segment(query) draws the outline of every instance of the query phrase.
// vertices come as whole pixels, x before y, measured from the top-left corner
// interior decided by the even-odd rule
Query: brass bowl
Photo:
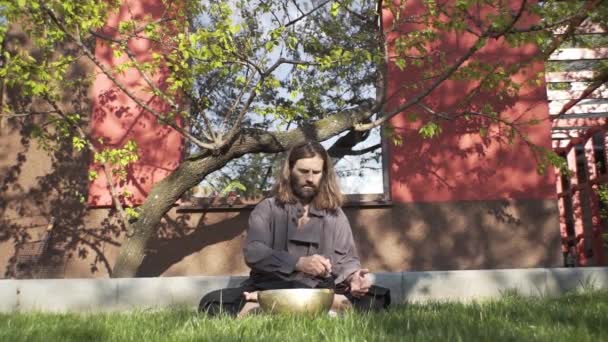
[[[317,289],[297,288],[295,289],[284,289],[260,291],[258,294],[258,301],[260,306],[264,312],[275,313],[288,313],[292,314],[307,313],[324,313],[328,312],[332,305],[335,292],[331,289]]]

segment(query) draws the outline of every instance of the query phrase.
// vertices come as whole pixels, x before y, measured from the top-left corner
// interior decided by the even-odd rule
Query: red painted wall
[[[183,142],[179,133],[167,126],[159,124],[154,116],[141,108],[98,69],[92,86],[93,112],[91,124],[91,133],[98,148],[120,148],[129,140],[134,140],[139,148],[140,160],[130,167],[126,181],[114,180],[120,194],[127,189],[134,196],[126,199],[126,203],[141,204],[153,185],[165,177],[178,166],[182,156]],[[129,0],[124,2],[118,11],[110,15],[103,33],[114,38],[118,37],[117,27],[121,21],[133,19],[150,21],[161,17],[165,9],[162,0]],[[115,77],[145,103],[161,112],[166,112],[169,106],[160,99],[151,94],[145,81],[136,69],[131,68]],[[98,172],[99,177],[90,183],[89,190],[88,204],[92,206],[106,206],[112,203],[106,179],[99,165],[92,164],[90,168]],[[111,69],[129,60],[127,56],[114,56],[110,46],[98,39],[95,51],[96,58]],[[147,39],[135,38],[129,41],[129,46],[136,56],[138,61],[148,61],[157,47]],[[166,85],[167,71],[159,70],[150,77],[162,90]],[[103,144],[99,143],[99,139],[103,139]]]
[[[396,146],[390,143],[390,170],[392,198],[398,202],[425,202],[463,200],[520,199],[549,199],[555,197],[555,180],[552,171],[540,176],[536,170],[536,162],[530,150],[520,140],[511,145],[493,139],[493,130],[486,139],[479,136],[477,123],[462,120],[441,123],[443,132],[439,137],[424,140],[418,133],[419,128],[426,119],[421,108],[415,107],[391,120],[391,124],[403,139],[403,144]],[[134,139],[140,147],[142,159],[131,168],[128,180],[119,184],[121,189],[125,188],[134,195],[132,203],[141,203],[153,184],[163,178],[179,164],[183,143],[178,133],[168,127],[158,124],[155,118],[141,109],[102,74],[98,73],[93,86],[93,119],[91,125],[93,137],[103,138],[104,146],[121,147],[128,139]],[[501,116],[511,119],[528,120],[533,118],[540,119],[540,124],[529,127],[526,132],[533,143],[547,148],[551,148],[547,101],[544,83],[534,87],[523,86],[518,97],[499,101],[492,92],[483,92],[471,102],[476,107],[489,102],[501,109]],[[531,45],[518,48],[507,47],[502,40],[494,40],[473,56],[472,60],[510,65],[534,56],[539,51]],[[476,86],[476,82],[462,81],[447,81],[431,93],[425,104],[437,111],[458,110],[458,103],[468,91]],[[159,0],[131,0],[125,2],[120,11],[109,18],[105,33],[114,36],[119,22],[132,17],[138,18],[147,15],[158,17],[165,10]],[[388,110],[402,103],[417,91],[401,88],[403,84],[411,84],[420,79],[424,70],[409,67],[402,71],[390,63],[389,68],[389,94],[394,95]],[[446,61],[454,61],[468,50],[475,40],[475,35],[465,34],[446,34],[435,49],[446,52]],[[117,78],[126,83],[133,92],[147,99],[146,103],[162,110],[167,108],[161,100],[146,93],[143,80],[136,70],[131,69]],[[91,183],[89,190],[89,205],[111,205],[111,200],[103,174],[99,171],[100,177]],[[96,49],[97,58],[111,67],[126,61],[126,56],[114,57],[109,46],[98,42]],[[130,44],[140,60],[150,59],[153,48],[148,40],[134,39]],[[521,83],[543,69],[543,62],[532,62],[528,68],[512,77]],[[409,1],[404,15],[411,15],[420,11],[420,1]],[[394,19],[386,9],[383,13],[383,24],[387,28]],[[418,30],[424,28],[417,23],[401,26],[402,31]],[[167,73],[155,73],[155,80],[162,86]],[[414,112],[423,119],[411,123],[406,117]],[[534,23],[536,18],[526,18],[521,25]],[[398,36],[392,32],[388,37],[389,43]],[[513,8],[517,7],[521,1],[513,0]]]
[[[418,129],[431,117],[416,106],[392,119],[390,123],[403,141],[400,147],[390,143],[390,170],[392,199],[397,202],[428,202],[470,200],[516,199],[555,199],[555,177],[551,169],[542,176],[537,173],[535,160],[529,149],[519,139],[512,145],[495,139],[496,129],[490,129],[488,136],[483,139],[479,134],[479,125],[472,120],[438,121],[444,132],[438,137],[424,140],[418,133]],[[536,86],[523,86],[516,97],[500,100],[493,91],[482,92],[472,100],[473,109],[478,109],[487,103],[493,104],[503,118],[521,120],[539,119],[541,123],[524,129],[532,143],[551,149],[550,127],[545,87],[544,83]],[[405,102],[431,81],[420,82],[423,72],[429,70],[408,67],[401,71],[391,62],[389,68],[389,94],[394,96],[389,105],[389,110]],[[490,40],[485,47],[475,53],[471,60],[494,64],[506,67],[535,56],[539,51],[532,45],[511,49],[501,40]],[[471,81],[450,81],[445,82],[431,93],[423,103],[436,111],[458,111],[460,101],[479,83]],[[449,33],[433,46],[433,50],[446,52],[446,61],[451,64],[467,52],[477,39],[470,33],[459,34]],[[532,62],[529,66],[511,78],[521,83],[532,78],[534,74],[543,70],[543,62]],[[420,0],[407,2],[403,15],[408,16],[419,14],[421,10]],[[383,25],[387,31],[393,20],[391,12],[383,10]],[[424,29],[421,24],[408,24],[400,27],[402,32]],[[520,25],[526,26],[536,22],[536,18],[526,17]],[[390,32],[387,37],[389,43],[393,43],[398,33]],[[417,83],[419,89],[401,89],[405,85],[411,85]],[[415,121],[408,120],[408,116],[414,113],[420,118]],[[520,0],[511,1],[513,8],[519,8]]]

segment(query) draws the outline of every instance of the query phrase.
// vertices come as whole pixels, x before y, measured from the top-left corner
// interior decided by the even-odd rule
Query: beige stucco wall
[[[377,208],[347,208],[346,212],[350,220],[363,264],[375,272],[392,271],[552,267],[561,265],[558,224],[554,201],[513,201],[401,204]],[[140,269],[140,276],[166,276],[244,274],[249,271],[243,261],[241,247],[250,210],[245,209],[240,211],[178,213],[174,210],[161,228],[157,237],[149,245],[148,255]],[[76,234],[81,239],[90,241],[90,245],[80,244],[65,261],[65,272],[50,275],[56,277],[106,277],[118,251],[118,244],[124,237],[124,231],[116,238],[112,232],[115,220],[107,220],[108,209],[89,210]],[[0,243],[0,269],[6,269],[9,264],[7,257],[14,253],[11,240]],[[92,236],[105,237],[106,242]]]

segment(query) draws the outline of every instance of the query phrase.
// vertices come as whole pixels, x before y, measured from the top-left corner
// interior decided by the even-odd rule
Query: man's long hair
[[[298,160],[318,156],[323,159],[323,168],[322,177],[318,188],[317,193],[312,202],[315,208],[333,211],[340,207],[343,202],[343,197],[341,193],[332,161],[324,147],[318,142],[311,141],[293,148],[289,151],[284,163],[273,190],[275,198],[282,204],[289,203],[293,204],[297,202],[297,198],[293,192],[291,180],[291,173],[295,164]]]

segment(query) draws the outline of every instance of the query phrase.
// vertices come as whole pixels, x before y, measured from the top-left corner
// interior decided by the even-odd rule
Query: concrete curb
[[[195,309],[204,294],[217,289],[237,286],[247,277],[243,276],[199,276],[195,277],[128,278],[116,279],[60,279],[0,280],[0,312],[38,311],[53,312],[89,312],[127,310],[139,310],[174,307]],[[372,275],[375,283],[391,289],[393,303],[437,301],[460,301],[485,300],[499,297],[515,291],[520,294],[531,296],[558,295],[579,289],[608,288],[608,267],[588,267],[590,268],[520,269],[377,273]]]

